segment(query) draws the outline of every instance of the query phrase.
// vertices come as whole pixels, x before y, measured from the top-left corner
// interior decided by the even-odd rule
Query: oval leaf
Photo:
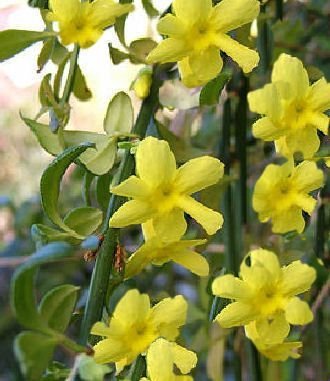
[[[39,309],[40,314],[42,318],[47,324],[51,328],[62,333],[64,332],[69,324],[76,302],[77,298],[77,293],[79,288],[72,285],[61,285],[50,290],[43,298],[40,304]]]
[[[134,115],[130,97],[124,92],[119,92],[113,97],[108,106],[107,112],[104,121],[104,130],[110,135],[121,134],[125,134],[130,132],[133,124],[133,119]]]
[[[229,73],[223,72],[215,78],[208,82],[202,89],[200,95],[200,105],[203,106],[210,106],[218,103],[220,95],[224,87],[230,79],[231,78],[231,74]]]
[[[43,32],[20,30],[6,30],[1,32],[0,33],[0,62],[8,59],[25,49],[36,42],[44,40],[51,37],[54,37],[55,33],[53,32]]]
[[[86,236],[90,235],[99,227],[102,222],[103,215],[102,211],[96,208],[90,207],[82,207],[71,210],[64,218],[64,223],[79,234],[86,237]]]
[[[11,285],[11,303],[17,319],[22,325],[28,328],[32,328],[43,332],[47,332],[47,324],[40,317],[36,304],[34,289],[34,280],[37,267],[43,264],[57,261],[72,255],[73,249],[71,245],[63,242],[57,242],[44,246],[29,257],[29,259],[16,270],[12,278]]]
[[[33,224],[31,227],[31,236],[34,242],[38,243],[42,245],[49,244],[47,243],[58,241],[63,241],[68,242],[74,244],[78,244],[79,242],[80,241],[73,237],[70,233],[61,231],[42,224]]]
[[[42,124],[30,119],[21,116],[22,119],[26,124],[32,131],[36,137],[42,147],[49,153],[53,155],[56,155],[63,151],[64,148],[61,143],[58,135],[52,132],[48,125]]]
[[[59,193],[61,179],[69,165],[74,162],[74,160],[80,157],[78,156],[93,145],[89,143],[84,143],[78,146],[68,148],[51,163],[42,174],[41,181],[41,198],[43,209],[50,220],[65,231],[69,232],[78,239],[83,238],[78,235],[63,222],[57,208]]]
[[[56,338],[47,336],[34,332],[27,331],[21,333],[15,338],[14,345],[14,353],[20,365],[21,370],[27,381],[39,381],[43,373],[47,367],[52,357],[57,342]]]
[[[96,148],[91,148],[87,150],[80,157],[80,161],[85,165],[88,170],[97,175],[102,175],[108,172],[112,167],[114,163],[116,156],[117,148],[116,139],[112,137],[102,137],[96,144]]]

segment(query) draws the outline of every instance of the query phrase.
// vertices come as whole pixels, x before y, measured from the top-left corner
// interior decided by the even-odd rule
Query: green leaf
[[[15,272],[12,278],[11,285],[11,303],[17,319],[19,323],[28,328],[32,328],[43,332],[47,332],[47,327],[45,322],[41,319],[37,309],[34,291],[33,287],[36,268],[43,264],[61,260],[70,256],[73,252],[72,246],[63,242],[57,242],[55,243],[51,243],[43,247],[30,256],[28,260],[19,267]]]
[[[43,9],[48,9],[48,0],[28,0],[28,5],[32,7],[35,7]]]
[[[39,333],[28,331],[20,333],[15,339],[14,344],[14,353],[19,362],[21,370],[27,381],[39,381],[43,373],[47,367],[52,357],[57,341],[54,337],[50,337]]]
[[[91,98],[92,97],[92,93],[90,89],[88,88],[85,77],[82,72],[80,66],[78,65],[76,70],[73,88],[73,93],[77,99],[82,100],[80,101],[85,101]]]
[[[64,148],[60,142],[59,136],[51,131],[49,126],[37,122],[31,119],[26,118],[21,115],[21,118],[32,131],[36,137],[38,141],[44,150],[45,149],[49,154],[56,155],[63,151]]]
[[[7,30],[0,32],[0,62],[8,59],[12,57],[16,54],[22,51],[31,45],[39,41],[41,41],[51,37],[54,37],[55,33],[53,32],[41,32],[21,30]]]
[[[104,134],[99,134],[94,132],[84,131],[63,131],[64,142],[67,148],[68,147],[75,146],[80,144],[83,143],[89,142],[90,143],[94,143],[98,142],[101,138],[105,136]]]
[[[131,54],[130,59],[132,63],[145,63],[145,59],[152,49],[153,49],[158,45],[155,41],[150,38],[142,38],[132,41],[129,47],[129,50]]]
[[[95,175],[88,171],[86,171],[83,178],[82,190],[82,194],[84,202],[86,205],[87,206],[91,206],[91,195],[90,197],[91,191],[91,186],[94,180],[95,176]]]
[[[66,215],[64,219],[64,223],[79,234],[85,237],[91,234],[99,227],[102,222],[103,215],[102,211],[96,208],[92,207],[80,207],[72,210]]]
[[[112,99],[109,104],[103,124],[105,132],[110,135],[121,134],[125,134],[130,132],[133,124],[133,120],[134,116],[133,109],[130,97],[124,92],[118,92]]]
[[[218,103],[219,101],[219,97],[224,87],[231,77],[231,73],[223,72],[215,78],[207,83],[202,89],[200,95],[200,105],[203,106],[210,106]]]
[[[80,243],[79,242],[79,240],[71,235],[70,233],[61,231],[57,229],[52,228],[42,224],[33,224],[31,227],[31,234],[33,241],[42,245],[44,245],[51,242],[62,241],[68,242],[74,244]]]
[[[108,365],[102,365],[98,364],[94,361],[93,357],[82,354],[81,356],[80,354],[79,362],[78,371],[80,378],[84,381],[102,381],[104,380],[104,376],[112,371],[112,368]]]
[[[116,48],[114,48],[110,43],[108,44],[109,50],[109,54],[113,64],[116,65],[120,63],[125,60],[130,58],[130,55]]]
[[[110,183],[112,179],[111,175],[107,173],[107,174],[98,177],[96,184],[96,193],[97,201],[102,210],[106,211],[108,207],[110,196],[109,187],[110,189]]]
[[[97,175],[102,175],[108,172],[112,167],[115,161],[116,154],[117,150],[117,139],[113,137],[107,137],[103,136],[96,144],[96,148],[91,148],[87,150],[80,157],[80,161],[85,165],[88,170]]]
[[[151,0],[142,0],[142,4],[146,12],[151,18],[153,17],[157,17],[159,14],[159,12],[154,8]]]
[[[62,333],[65,331],[69,324],[71,317],[73,311],[77,300],[77,295],[79,288],[72,285],[61,285],[50,290],[43,298],[40,304],[39,309],[40,314],[42,318],[47,324],[51,328]]]
[[[61,180],[66,170],[72,162],[73,163],[79,156],[79,155],[91,147],[91,143],[84,143],[80,145],[68,148],[51,163],[42,174],[40,187],[41,191],[41,199],[43,208],[47,216],[53,223],[74,236],[79,239],[83,238],[78,235],[64,223],[58,211],[58,200]]]
[[[49,60],[51,58],[54,47],[55,42],[55,38],[51,38],[44,41],[44,42],[41,50],[38,56],[37,61],[38,68],[38,72],[42,71],[42,70]]]

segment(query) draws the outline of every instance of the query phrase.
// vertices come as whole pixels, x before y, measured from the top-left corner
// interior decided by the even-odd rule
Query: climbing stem
[[[104,240],[98,253],[92,276],[91,282],[80,333],[80,344],[86,344],[88,340],[90,329],[95,322],[101,319],[103,308],[114,261],[114,257],[118,243],[119,229],[109,227],[109,221],[114,212],[120,207],[124,200],[123,197],[112,195],[110,199],[105,221],[103,228]],[[160,73],[160,67],[155,67],[152,84],[149,95],[143,102],[138,116],[132,132],[138,135],[142,138],[144,137],[151,118],[158,103],[158,90],[161,84]],[[134,165],[134,159],[128,150],[125,155],[117,177],[117,184],[128,178],[133,173]]]

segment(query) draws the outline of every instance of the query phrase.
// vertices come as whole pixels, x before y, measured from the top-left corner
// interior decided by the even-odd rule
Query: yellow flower
[[[175,339],[179,333],[179,328],[185,323],[187,310],[187,303],[181,295],[171,298],[166,298],[151,308],[148,295],[139,293],[138,290],[129,290],[118,303],[108,326],[101,322],[95,323],[91,331],[92,334],[102,336],[106,338],[97,343],[93,348],[95,352],[94,357],[96,362],[101,364],[111,362],[115,362],[118,371],[131,362],[140,354],[145,352],[153,341],[160,337],[163,337],[170,341]]]
[[[223,65],[219,50],[223,51],[235,61],[236,61],[246,74],[258,65],[259,59],[258,53],[240,44],[229,36],[228,32],[250,22],[259,15],[259,2],[255,0],[223,0],[213,7],[211,0],[174,0],[172,4],[173,14],[168,14],[159,20],[158,27],[159,34],[169,36],[159,44],[155,49],[151,51],[147,58],[148,63],[160,62],[161,63],[178,61],[178,65],[182,80],[186,86],[191,87],[199,86],[216,77],[221,70]]]
[[[300,357],[298,350],[302,347],[302,342],[298,341],[285,341],[286,335],[276,335],[277,331],[275,331],[275,335],[268,332],[266,337],[261,334],[257,331],[255,321],[245,326],[245,332],[247,336],[254,344],[260,353],[261,353],[266,357],[273,361],[286,361],[290,357],[296,359]]]
[[[296,152],[301,152],[305,158],[311,158],[318,149],[320,144],[317,132],[318,129],[327,135],[329,123],[329,118],[324,112],[330,108],[330,84],[323,78],[322,78],[310,86],[307,72],[304,68],[302,62],[298,59],[282,53],[275,63],[272,73],[272,82],[259,89],[248,94],[248,100],[251,111],[264,115],[261,119],[254,123],[253,128],[253,134],[258,138],[268,141],[275,141],[276,150],[286,157],[290,157]]]
[[[154,236],[149,239],[133,254],[129,258],[125,268],[125,278],[131,278],[139,273],[150,263],[160,266],[169,261],[172,261],[186,268],[192,272],[200,276],[207,276],[209,272],[209,267],[208,263],[204,257],[191,249],[191,247],[204,244],[207,240],[180,240],[181,237],[175,240],[165,240],[160,236]]]
[[[218,159],[207,156],[192,159],[177,169],[176,162],[167,142],[158,140],[152,137],[147,137],[139,145],[136,152],[136,170],[137,176],[131,176],[116,187],[111,188],[111,192],[118,195],[134,198],[122,206],[115,212],[110,221],[110,227],[119,228],[133,224],[150,223],[155,235],[162,236],[164,240],[180,237],[185,233],[187,225],[184,216],[184,211],[202,225],[208,234],[214,234],[222,225],[223,219],[221,214],[206,207],[194,199],[190,195],[218,182],[223,174],[223,165]]]
[[[47,16],[48,21],[58,21],[59,30],[59,34],[64,45],[75,43],[79,44],[83,48],[87,48],[94,44],[101,36],[104,29],[114,24],[116,18],[133,10],[133,5],[129,4],[122,4],[116,3],[112,0],[96,0],[92,2],[86,1],[81,3],[79,0],[49,0],[49,6],[51,11]]]
[[[288,265],[281,268],[277,257],[273,252],[261,249],[257,249],[250,252],[240,265],[240,278],[229,274],[221,276],[215,279],[212,285],[213,293],[218,296],[236,300],[227,306],[217,315],[216,320],[222,327],[227,328],[248,324],[254,322],[257,333],[267,343],[266,337],[272,343],[279,342],[289,334],[290,324],[303,325],[312,321],[313,315],[307,303],[295,296],[308,290],[315,279],[316,273],[313,268],[299,261],[295,261]]]
[[[138,73],[137,77],[133,83],[132,88],[134,91],[137,97],[141,99],[145,99],[149,94],[152,81],[152,73],[150,69],[148,68],[144,68]]]
[[[147,368],[148,378],[144,378],[145,381],[149,380],[152,381],[193,381],[192,377],[187,375],[196,365],[197,361],[197,357],[195,353],[173,342],[169,342],[160,337],[159,339],[152,343],[148,350],[146,358],[147,360]],[[174,373],[174,366],[181,371],[180,372],[184,375],[178,375]]]
[[[308,161],[304,161],[294,168],[291,162],[281,165],[268,165],[256,183],[252,201],[254,210],[256,211],[261,222],[265,222],[271,219],[273,225],[272,230],[276,233],[283,233],[295,230],[301,233],[306,225],[302,213],[303,210],[310,215],[314,209],[317,201],[307,193],[319,188],[323,185],[323,172],[318,168],[314,162]]]

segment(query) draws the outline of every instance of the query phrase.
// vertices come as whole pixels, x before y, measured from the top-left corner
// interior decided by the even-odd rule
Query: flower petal
[[[217,316],[215,319],[220,325],[221,327],[225,328],[229,328],[242,325],[245,325],[256,319],[258,315],[253,305],[247,304],[240,302],[234,302],[225,307]]]
[[[263,88],[252,91],[248,93],[248,101],[250,110],[257,113],[271,117],[272,120],[279,120],[282,114],[282,106],[281,101],[280,86],[277,84],[272,84],[272,83],[264,86]]]
[[[152,255],[155,251],[157,252],[156,248],[152,250],[149,245],[145,244],[144,244],[133,254],[130,256],[126,264],[125,269],[125,279],[128,279],[136,275],[142,271],[151,261],[152,259]]]
[[[254,123],[252,127],[253,131],[253,135],[257,138],[267,141],[271,141],[279,139],[286,132],[278,125],[273,123],[271,119],[268,117],[264,117],[259,119]]]
[[[153,217],[153,211],[148,203],[138,200],[132,200],[127,202],[123,205],[114,213],[109,222],[109,226],[117,228],[128,226],[134,224],[139,224],[145,222]]]
[[[297,231],[298,233],[302,233],[304,229],[305,225],[305,221],[303,217],[301,208],[294,206],[290,208],[282,211],[282,212],[272,216],[272,225],[273,223],[272,231],[275,233],[286,233],[290,231]]]
[[[223,298],[242,300],[250,298],[252,295],[251,289],[247,283],[234,276],[230,274],[225,274],[227,275],[220,276],[215,279],[212,284],[212,290],[213,294],[219,296]]]
[[[221,70],[223,65],[223,62],[220,56],[220,52],[218,48],[213,46],[211,46],[206,49],[201,51],[196,52],[190,55],[186,60],[179,62],[179,71],[181,75],[183,83],[188,87],[194,87],[199,86],[206,83],[217,76]]]
[[[118,185],[110,188],[110,192],[117,195],[128,197],[137,198],[141,197],[142,198],[147,198],[150,191],[150,190],[147,184],[142,180],[137,177],[132,175],[127,179]]]
[[[147,57],[146,60],[147,63],[150,64],[158,62],[160,63],[173,62],[180,61],[189,54],[189,48],[184,40],[180,39],[172,38],[166,38],[158,44],[158,46],[151,51]]]
[[[260,339],[268,345],[272,345],[277,344],[283,342],[288,335],[290,330],[290,324],[286,321],[284,312],[281,312],[274,315],[272,320],[265,318],[256,320],[255,325],[256,325],[256,329]]]
[[[176,163],[175,158],[167,142],[149,136],[142,141],[139,145],[136,152],[136,169],[137,175],[151,187],[155,188],[162,184],[163,186],[171,182],[175,175],[176,171]]]
[[[209,273],[209,266],[207,260],[200,254],[194,251],[190,250],[181,250],[183,251],[177,252],[173,255],[169,254],[169,258],[175,262],[191,271],[193,273],[199,276],[207,276]]]
[[[223,175],[224,169],[224,165],[217,159],[213,157],[208,156],[204,156],[189,160],[189,161],[180,167],[177,171],[176,176],[174,181],[179,192],[186,194],[191,194],[217,183]]]
[[[96,28],[104,29],[109,26],[114,24],[116,18],[133,10],[134,6],[131,4],[123,4],[117,3],[111,0],[96,0],[91,3],[91,11],[90,15],[91,21]]]
[[[112,338],[108,338],[100,341],[93,347],[94,353],[93,357],[96,363],[101,364],[118,361],[125,357],[129,350],[123,342],[119,340],[116,340]]]
[[[316,272],[314,268],[305,264],[300,261],[295,261],[286,266],[282,270],[283,277],[282,282],[282,291],[284,295],[288,296],[292,296],[301,294],[310,289],[312,284],[316,278]]]
[[[317,189],[323,186],[324,182],[324,178],[323,171],[317,168],[317,166],[315,162],[305,160],[296,167],[294,169],[292,175],[292,179],[297,185],[299,191],[303,192],[308,193]]]
[[[286,319],[290,324],[297,325],[304,325],[310,323],[313,319],[313,314],[308,305],[306,302],[301,300],[297,297],[292,297],[294,298],[291,298],[285,309],[285,315]]]
[[[200,224],[201,224],[206,231],[210,235],[215,234],[218,229],[220,229],[223,223],[223,218],[221,214],[213,210],[206,207],[189,196],[185,196],[180,198],[178,205],[181,208],[194,219]]]
[[[184,215],[183,210],[176,208],[169,212],[157,215],[152,221],[153,226],[155,235],[159,237],[162,237],[163,241],[170,242],[179,240],[184,234],[187,228],[187,224]]]
[[[179,333],[179,328],[186,322],[187,308],[188,306],[186,300],[180,295],[175,296],[177,297],[171,298],[166,298],[164,299],[153,307],[150,316],[150,318],[154,325],[158,327],[159,336],[163,336],[165,338],[169,340],[173,340],[177,337]]]
[[[302,62],[298,59],[287,54],[282,53],[279,57],[274,64],[272,74],[272,82],[283,81],[289,83],[292,94],[296,99],[302,99],[306,94],[309,88],[309,80],[307,72],[303,66]]]
[[[317,133],[317,129],[313,126],[309,126],[298,131],[295,130],[287,134],[287,136],[275,141],[276,151],[287,157],[291,157],[295,152],[301,152],[304,158],[309,158],[313,157],[315,152],[319,149],[320,143]]]
[[[250,49],[234,40],[227,35],[223,34],[219,34],[216,39],[216,43],[218,47],[234,60],[242,69],[244,73],[248,73],[252,71],[258,64],[259,60],[259,55],[255,50]]]
[[[130,326],[135,323],[133,322],[144,320],[150,312],[150,302],[149,298],[147,294],[140,294],[138,290],[134,289],[127,291],[125,295],[121,298],[116,307],[113,314],[113,319],[120,321],[123,325]]]
[[[197,357],[195,353],[175,343],[171,343],[172,345],[172,350],[174,362],[177,367],[181,372],[181,373],[186,374],[190,372],[192,368],[196,367],[197,361]]]
[[[241,26],[251,22],[258,16],[260,8],[258,0],[223,0],[214,7],[214,11],[211,17],[210,21],[219,31],[223,32],[227,32],[236,29]]]
[[[92,326],[91,330],[91,334],[101,336],[108,336],[110,332],[109,327],[103,322],[97,322]]]
[[[258,266],[266,269],[271,277],[273,279],[268,279],[268,281],[277,282],[281,275],[281,269],[279,261],[277,255],[271,251],[266,250],[262,249],[255,249],[257,250],[253,250],[249,253],[251,260],[251,266]]]
[[[189,23],[193,24],[196,22],[200,22],[208,17],[212,9],[212,0],[190,0],[188,4],[186,0],[173,0],[172,7],[174,12],[178,18],[185,20]]]
[[[49,7],[52,11],[54,16],[54,20],[70,20],[73,16],[74,18],[77,12],[78,12],[81,5],[81,4],[79,0],[69,0],[65,1],[59,0],[49,0]]]
[[[313,110],[322,112],[327,110],[330,109],[330,83],[327,83],[324,77],[320,79],[311,86],[308,98],[308,102],[310,103],[310,106]]]
[[[160,34],[173,37],[179,37],[183,36],[186,31],[185,23],[177,17],[171,14],[168,14],[161,18],[160,19],[157,25],[157,29]]]

